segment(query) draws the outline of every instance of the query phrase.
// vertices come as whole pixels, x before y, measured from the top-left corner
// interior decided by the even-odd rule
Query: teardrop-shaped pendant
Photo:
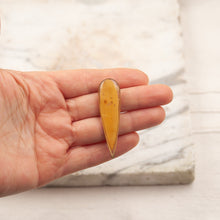
[[[108,78],[107,78],[100,83],[99,90],[99,106],[102,123],[106,140],[111,156],[114,157],[115,152],[117,144],[119,126],[120,114],[120,88],[118,84],[115,80]]]

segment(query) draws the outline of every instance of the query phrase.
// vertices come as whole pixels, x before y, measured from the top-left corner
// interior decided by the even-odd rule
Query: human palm
[[[119,156],[134,147],[138,142],[138,135],[135,131],[147,128],[158,124],[162,122],[165,116],[164,111],[160,106],[169,103],[172,98],[172,92],[169,87],[162,85],[147,85],[148,81],[147,77],[143,72],[132,69],[107,69],[103,70],[77,70],[46,72],[19,72],[7,70],[0,70],[0,186],[0,195],[6,195],[23,191],[41,186],[55,179],[70,173],[105,162],[111,158],[107,148],[99,114],[98,101],[98,87],[100,82],[105,78],[113,78],[118,82],[121,89],[121,114],[118,143],[115,156]]]

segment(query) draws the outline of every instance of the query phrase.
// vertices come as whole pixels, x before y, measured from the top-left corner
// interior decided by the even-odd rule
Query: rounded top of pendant
[[[119,85],[116,80],[115,80],[111,78],[107,78],[102,81],[101,82],[99,86],[99,88],[100,90],[102,86],[108,87],[112,87],[114,84],[114,86],[118,91],[120,89]]]

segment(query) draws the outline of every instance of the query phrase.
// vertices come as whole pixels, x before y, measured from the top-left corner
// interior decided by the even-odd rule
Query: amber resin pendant
[[[108,78],[107,78],[100,83],[99,90],[99,105],[101,120],[102,118],[102,123],[106,140],[111,156],[114,157],[115,152],[117,144],[119,126],[120,114],[120,88],[118,84],[115,80]]]

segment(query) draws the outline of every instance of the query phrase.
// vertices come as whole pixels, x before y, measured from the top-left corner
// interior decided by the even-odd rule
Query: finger
[[[48,72],[48,75],[52,77],[55,81],[66,99],[83,95],[96,92],[98,91],[99,84],[106,78],[112,78],[116,80],[119,84],[120,88],[132,87],[133,86],[143,85],[148,83],[148,78],[146,74],[139,70],[131,69],[120,68],[118,69],[92,69],[72,70],[58,71],[52,72]]]
[[[95,145],[80,146],[74,147],[69,150],[67,155],[66,162],[63,168],[63,175],[64,175],[83,169],[100,164],[111,159],[112,159],[107,146],[106,142],[102,142],[104,143],[93,144]],[[125,153],[137,145],[139,140],[139,137],[137,133],[133,132],[125,135],[119,136],[116,149],[115,157],[117,157]]]
[[[121,135],[135,131],[145,129],[159,124],[163,121],[165,117],[165,113],[162,107],[153,107],[155,108],[144,109],[128,112],[121,114],[120,116],[119,135]],[[73,122],[72,128],[75,135],[75,139],[74,146],[91,144],[100,142],[105,140],[102,124],[101,119],[100,117],[96,117],[94,118],[90,118],[75,122]]]
[[[147,85],[149,86],[143,85],[145,86],[140,86],[121,89],[121,93],[120,98],[121,111],[129,111],[134,110],[154,107],[167,104],[171,101],[173,97],[172,90],[168,86],[164,85]],[[67,100],[67,108],[70,115],[73,121],[81,120],[87,118],[99,116],[99,100],[98,93],[94,93],[86,95],[70,99]]]

